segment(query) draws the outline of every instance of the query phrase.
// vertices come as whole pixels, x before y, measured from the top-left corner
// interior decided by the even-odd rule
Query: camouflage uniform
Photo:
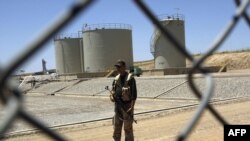
[[[133,99],[134,103],[137,97],[137,92],[135,79],[132,77],[128,82],[128,86],[130,87],[131,97],[130,95],[131,99],[130,101],[123,101],[121,97],[122,93],[122,88],[125,84],[125,82],[128,76],[128,73],[125,74],[127,75],[121,76],[120,76],[116,83],[114,80],[113,85],[113,91],[115,92],[114,96],[120,100],[123,105],[123,107],[125,111],[121,110],[121,108],[116,102],[115,105],[115,113],[113,121],[114,128],[113,137],[115,141],[120,141],[121,139],[121,137],[122,127],[124,123],[125,139],[125,141],[134,141],[133,128],[133,115],[134,109],[129,112],[130,113],[125,113],[131,106],[132,103],[131,102]]]

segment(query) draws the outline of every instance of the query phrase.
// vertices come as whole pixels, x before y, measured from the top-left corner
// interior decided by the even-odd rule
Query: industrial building
[[[73,73],[77,73],[82,72],[84,67],[83,59],[83,46],[82,39],[80,34],[72,34],[70,35],[59,35],[54,38],[55,51],[56,65],[56,71],[58,74]]]
[[[169,40],[165,38],[157,28],[155,28],[153,34],[151,38],[151,53],[153,54],[155,63],[155,69],[162,69],[171,68],[182,67],[186,67],[186,60],[185,56],[182,55]],[[177,14],[169,16],[167,15],[159,16],[159,19],[162,24],[175,38],[182,46],[183,47],[185,47],[185,35],[184,20],[184,16],[180,14]]]

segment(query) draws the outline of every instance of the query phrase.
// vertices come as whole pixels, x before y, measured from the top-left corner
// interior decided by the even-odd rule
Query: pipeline
[[[166,94],[176,88],[186,83],[187,82],[189,81],[187,80],[175,86],[160,94],[154,97],[153,99],[155,99],[161,96]]]

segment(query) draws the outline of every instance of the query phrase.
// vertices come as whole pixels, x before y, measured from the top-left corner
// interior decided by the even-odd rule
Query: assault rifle
[[[137,120],[136,120],[131,116],[133,115],[128,114],[126,110],[124,109],[126,109],[121,100],[120,99],[113,95],[112,91],[110,90],[108,86],[106,86],[105,89],[109,91],[114,101],[118,106],[122,112],[126,113],[128,117],[133,119],[133,120],[137,125]]]

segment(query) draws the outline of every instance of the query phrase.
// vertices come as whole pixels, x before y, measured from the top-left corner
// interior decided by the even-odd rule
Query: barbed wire
[[[200,104],[197,109],[191,120],[190,120],[177,139],[179,141],[185,140],[197,124],[204,110],[208,109],[212,114],[220,123],[222,125],[229,124],[222,116],[219,112],[214,109],[212,105],[209,104],[209,101],[213,94],[214,88],[214,84],[213,80],[211,76],[206,69],[202,68],[202,65],[206,59],[218,49],[221,45],[228,37],[237,24],[240,18],[244,18],[250,28],[250,18],[247,12],[248,6],[249,8],[250,0],[233,0],[237,8],[232,18],[225,27],[220,34],[211,45],[209,49],[201,58],[196,60],[192,56],[175,38],[167,29],[162,26],[156,17],[146,4],[141,0],[133,0],[134,4],[138,6],[138,7],[161,32],[165,38],[169,39],[169,40],[179,52],[192,62],[192,68],[188,75],[187,79],[189,86],[195,95],[200,101]],[[11,74],[19,67],[30,58],[40,51],[44,47],[43,45],[56,34],[64,27],[72,21],[79,13],[84,11],[92,5],[96,0],[82,0],[73,5],[68,11],[57,20],[36,40],[29,45],[26,50],[16,57],[10,65],[5,68],[0,68],[0,99],[4,106],[4,110],[8,111],[4,116],[0,122],[0,139],[4,137],[4,134],[10,127],[17,118],[19,118],[36,127],[53,139],[61,141],[68,140],[62,135],[57,133],[57,132],[50,129],[45,126],[45,124],[38,120],[32,115],[23,108],[23,101],[22,95],[17,86],[9,79]],[[196,86],[193,80],[193,75],[196,70],[199,70],[203,74],[206,79],[207,88],[204,93],[199,91]]]

